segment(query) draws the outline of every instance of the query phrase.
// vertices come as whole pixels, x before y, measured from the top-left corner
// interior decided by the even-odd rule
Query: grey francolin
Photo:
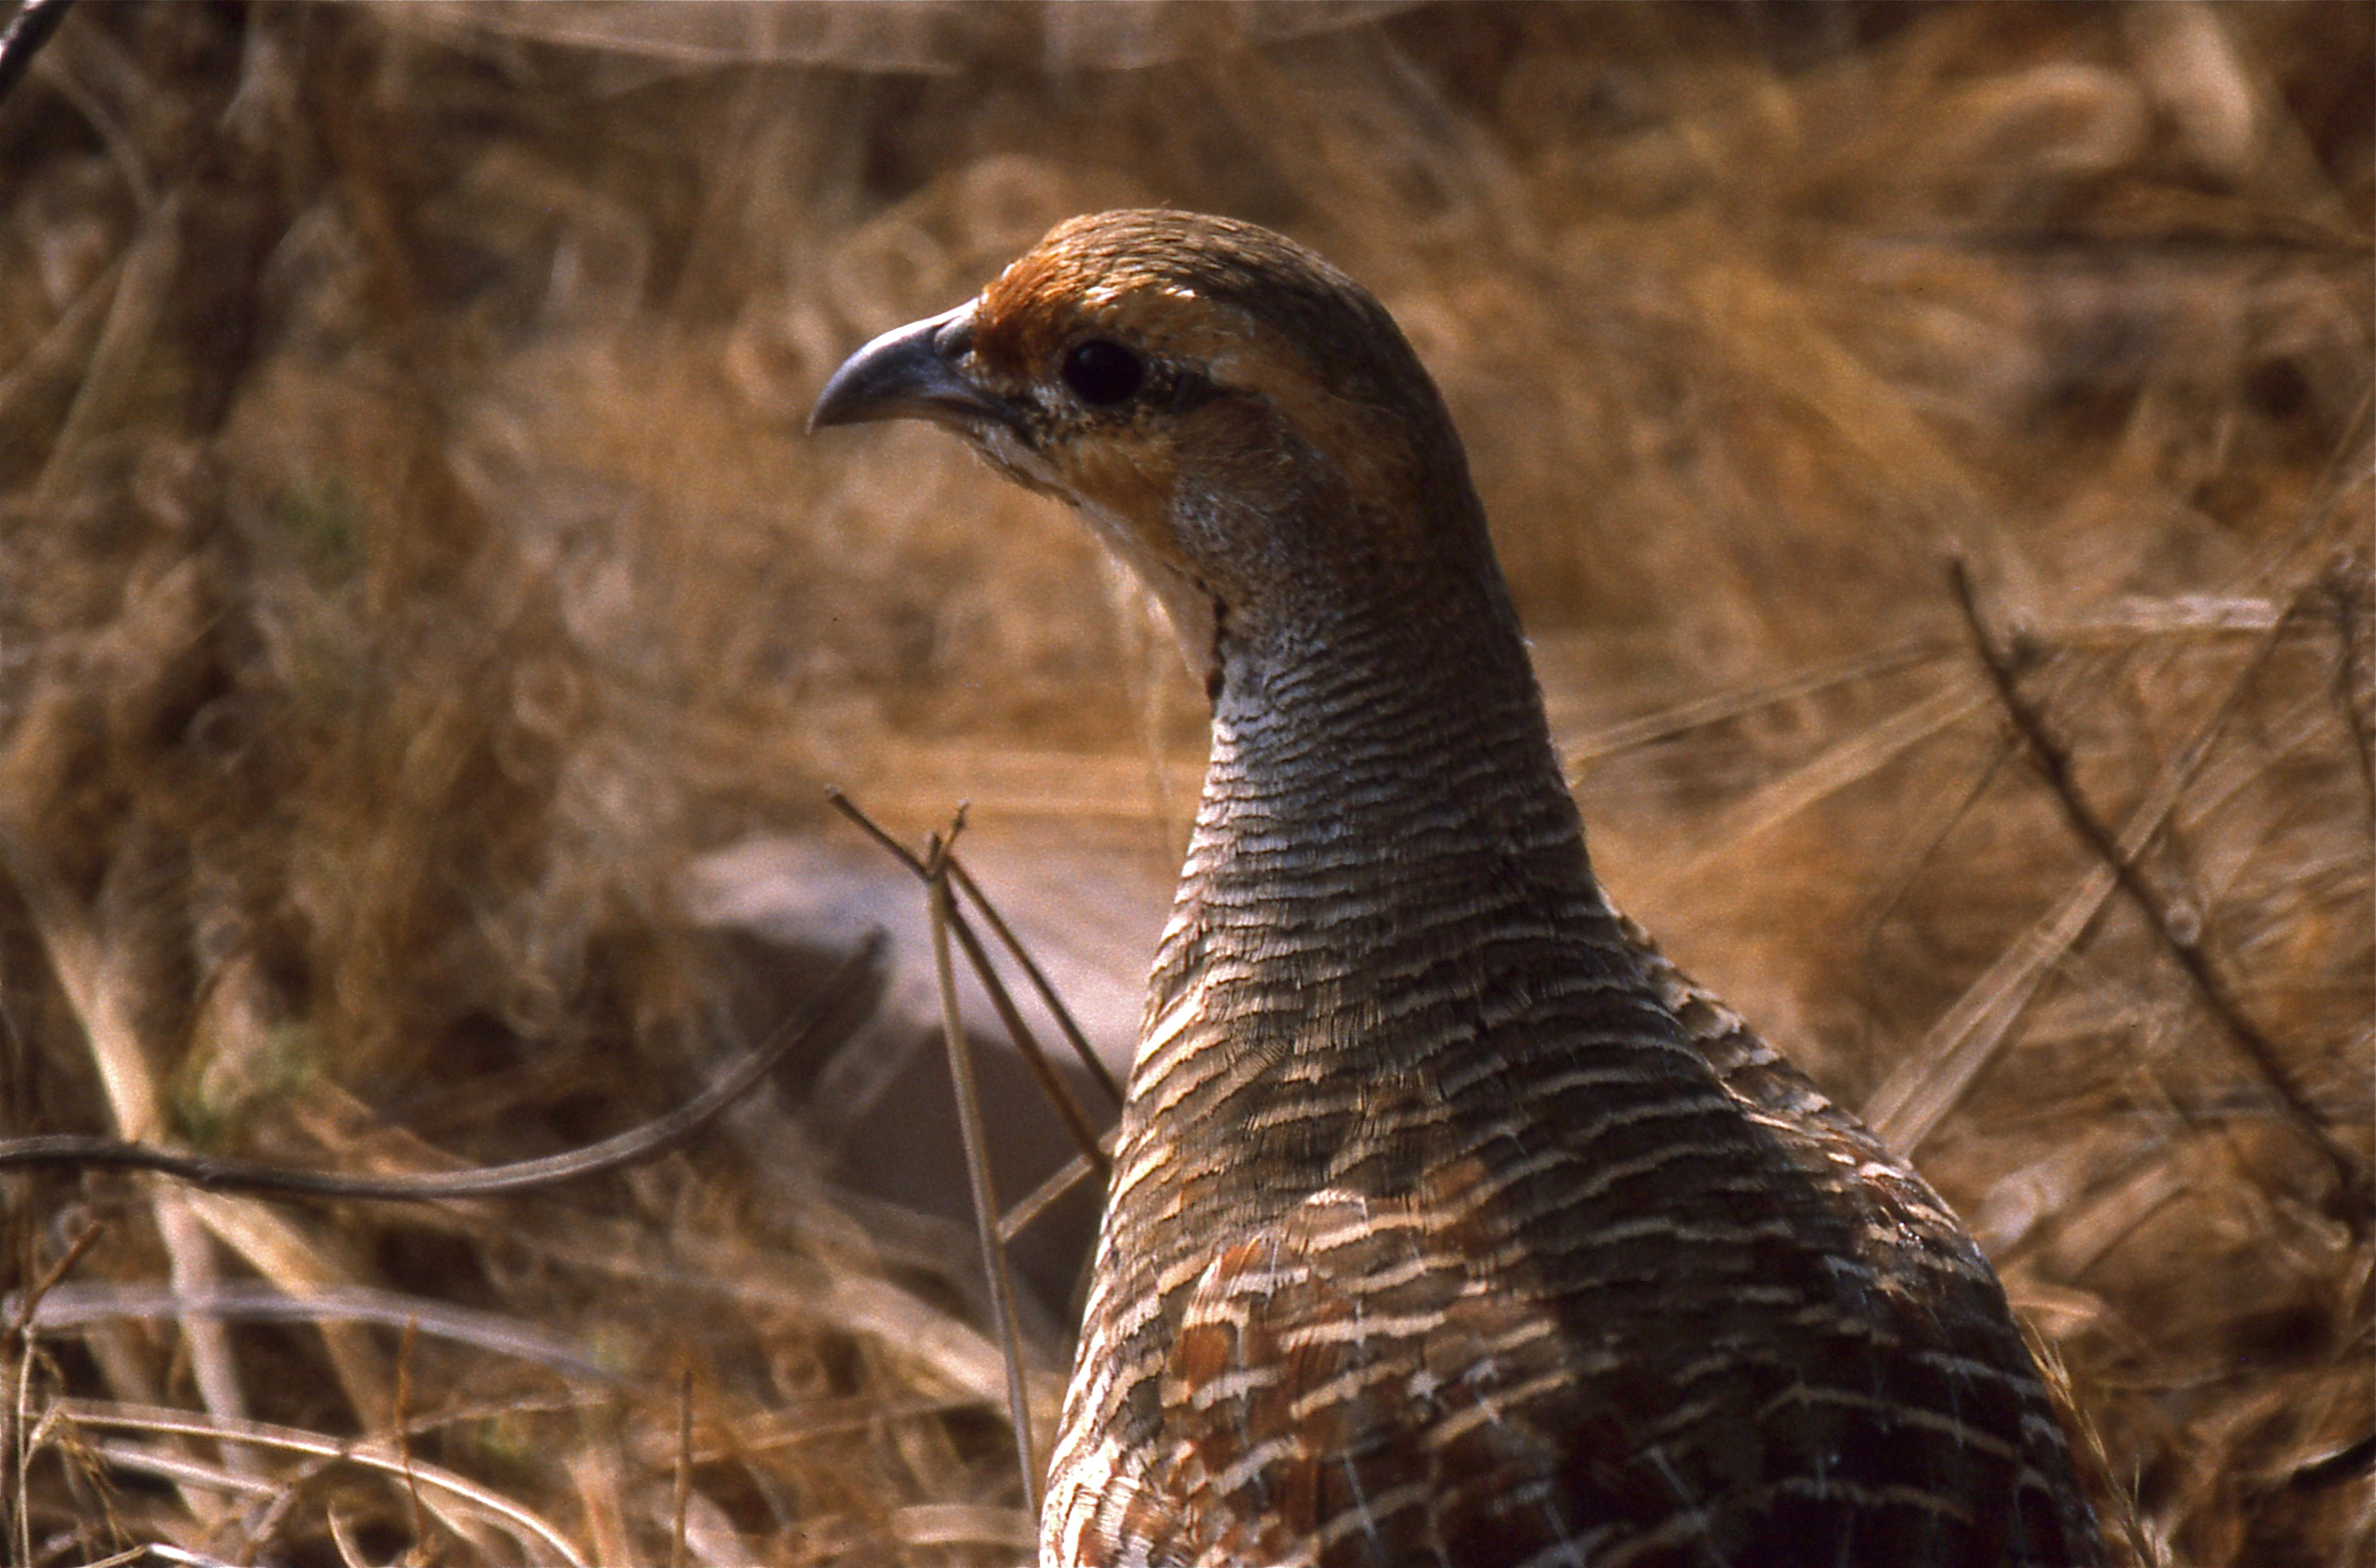
[[[1504,1565],[1903,1568],[2097,1563],[2104,1554],[2056,1408],[1988,1262],[1924,1182],[1657,954],[1598,886],[1457,434],[1433,384],[1384,308],[1351,279],[1283,236],[1224,219],[1146,209],[1067,221],[964,306],[877,339],[831,378],[812,426],[914,417],[949,426],[1008,477],[1074,504],[1160,600],[1211,695],[1211,763],[1174,909],[1158,955],[1040,1531],[1043,1565]]]

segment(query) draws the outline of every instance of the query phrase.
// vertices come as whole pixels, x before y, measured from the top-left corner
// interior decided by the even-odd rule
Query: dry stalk
[[[6,1467],[6,1508],[0,1508],[0,1538],[16,1543],[18,1562],[31,1562],[30,1517],[31,1504],[28,1474],[31,1456],[29,1424],[32,1384],[37,1359],[35,1330],[42,1302],[56,1290],[101,1235],[104,1220],[92,1220],[81,1229],[59,1258],[13,1304],[6,1338],[14,1343],[13,1375],[7,1393],[4,1442],[0,1442],[0,1464]]]
[[[1053,1067],[962,913],[951,903],[945,911],[948,925],[1017,1050],[1085,1158],[1102,1177],[1108,1163],[1087,1113]],[[1118,1107],[1121,1090],[1027,950],[944,846],[942,852],[945,873],[958,882],[1027,972],[1075,1050]],[[931,863],[913,855],[837,788],[827,791],[828,802],[929,885],[935,873]]]
[[[948,859],[948,871],[959,890],[988,923],[1008,953],[1024,970],[1044,1005],[1049,1009],[1077,1059],[1105,1094],[1110,1103],[1118,1110],[1124,1100],[1122,1087],[1089,1042],[1055,987],[991,900],[984,895],[962,863],[953,856]],[[979,950],[978,944],[968,944],[969,957]],[[987,968],[986,961],[975,960],[978,968]],[[1012,1011],[1011,1004],[1002,1009],[1002,1016]]]
[[[2336,1210],[2359,1233],[2368,1228],[2368,1174],[2337,1138],[2285,1064],[2278,1049],[2248,1016],[2213,966],[2198,937],[2180,932],[2163,896],[2144,879],[2138,863],[2159,828],[2115,837],[2077,784],[2068,752],[2049,730],[2045,717],[2021,691],[2017,655],[2006,651],[1982,614],[1966,565],[1957,558],[1949,564],[1950,582],[1974,646],[2002,708],[2021,737],[2070,826],[2146,919],[2149,928],[2188,977],[2239,1051],[2296,1127],[2328,1159],[2338,1183]],[[2275,647],[2311,585],[2287,595],[2285,609],[2270,626],[2239,674],[2230,703],[2239,695]],[[2204,742],[2189,751],[2202,755]]]
[[[693,1373],[689,1363],[680,1370],[677,1393],[678,1413],[671,1514],[671,1568],[685,1568],[687,1515],[692,1491],[694,1414],[693,1409]]]
[[[950,954],[951,906],[944,855],[964,825],[961,807],[945,840],[933,835],[925,856],[934,963],[951,1081],[956,1097],[979,1238],[1005,1364],[1008,1402],[1026,1507],[1036,1518],[1039,1503],[1040,1458],[1034,1437],[1019,1325],[1005,1249],[998,1233],[999,1208],[990,1165],[987,1135],[981,1122],[980,1101],[968,1042],[960,1016]]]
[[[293,1292],[277,1287],[231,1283],[200,1295],[184,1295],[167,1288],[109,1285],[52,1286],[31,1302],[31,1326],[53,1332],[121,1319],[178,1319],[186,1315],[263,1323],[352,1323],[416,1333],[544,1368],[570,1379],[600,1386],[616,1387],[622,1381],[589,1360],[576,1342],[514,1315],[471,1309],[406,1293],[354,1285]],[[21,1315],[27,1303],[12,1294],[4,1303]]]
[[[541,1517],[491,1490],[437,1467],[411,1463],[383,1444],[345,1440],[256,1421],[222,1420],[166,1408],[146,1408],[83,1399],[65,1399],[53,1406],[51,1418],[65,1425],[194,1436],[265,1450],[302,1454],[348,1464],[401,1479],[410,1474],[418,1483],[444,1495],[444,1506],[457,1507],[501,1529],[535,1555],[541,1550],[571,1568],[591,1568],[564,1534]]]
[[[1869,1099],[1862,1113],[1879,1135],[1907,1154],[1917,1150],[1984,1075],[2054,964],[2073,946],[2119,884],[2118,864],[2143,853],[2161,831],[2276,642],[2275,624],[2260,639],[2207,717],[2168,765],[2123,828],[2109,860],[2103,859],[2068,892],[2061,902],[1981,975]],[[1954,567],[1959,595],[1968,590],[1959,562]]]

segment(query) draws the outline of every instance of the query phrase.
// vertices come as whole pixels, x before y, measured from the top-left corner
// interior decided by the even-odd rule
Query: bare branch
[[[2021,693],[2015,659],[2002,648],[1980,610],[1966,563],[1957,557],[1949,562],[1950,581],[1979,659],[1999,699],[2073,829],[2113,874],[2167,951],[2173,956],[2292,1123],[2320,1147],[2334,1170],[2348,1206],[2357,1213],[2367,1178],[2352,1153],[2342,1146],[2285,1064],[2276,1047],[2241,1008],[2196,939],[2181,932],[2165,900],[2142,874],[2137,863],[2151,841],[2125,849],[2081,791],[2068,752],[2049,731],[2043,713]],[[2294,612],[2291,602],[2266,632],[2251,661],[2256,666],[2270,651]]]

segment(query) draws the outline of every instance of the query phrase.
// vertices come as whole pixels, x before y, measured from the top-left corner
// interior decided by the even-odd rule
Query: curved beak
[[[986,420],[1011,422],[1011,410],[956,369],[971,344],[973,304],[969,302],[948,312],[894,329],[873,339],[849,357],[826,382],[807,422],[808,429],[906,418],[926,420],[965,430]]]

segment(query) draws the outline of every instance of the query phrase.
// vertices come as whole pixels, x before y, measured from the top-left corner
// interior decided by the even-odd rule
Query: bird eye
[[[1083,402],[1095,407],[1111,407],[1130,398],[1145,381],[1146,366],[1137,354],[1110,339],[1089,339],[1075,345],[1066,351],[1060,371],[1065,384]]]

